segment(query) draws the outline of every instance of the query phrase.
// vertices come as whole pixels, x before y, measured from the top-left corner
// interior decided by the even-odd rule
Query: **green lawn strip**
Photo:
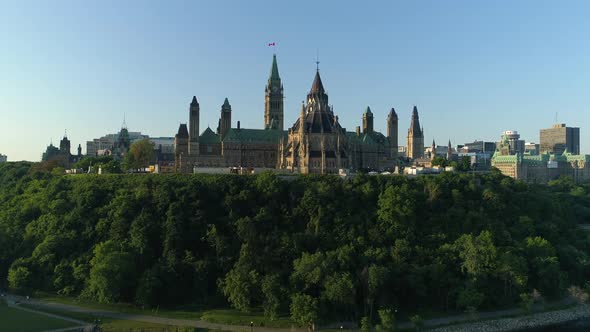
[[[84,321],[91,324],[97,322],[95,321],[100,320],[100,325],[103,331],[128,331],[131,329],[154,329],[163,330],[168,329],[175,332],[177,328],[180,329],[181,327],[177,326],[130,320],[121,320],[88,313],[84,313],[68,311],[38,306],[28,304],[24,304],[21,306],[36,310],[53,314],[72,318]],[[184,328],[188,331],[197,331],[193,328]]]
[[[195,306],[180,307],[177,309],[155,308],[149,309],[143,309],[127,303],[104,304],[75,298],[54,296],[45,296],[38,299],[44,302],[50,302],[81,307],[85,308],[110,311],[122,313],[137,314],[156,316],[171,318],[185,319],[200,320],[203,313],[204,312]]]
[[[10,307],[4,304],[0,304],[0,327],[0,331],[27,332],[33,332],[51,329],[57,329],[77,326],[77,324],[67,321],[50,317],[40,314],[30,312],[16,308]]]
[[[255,326],[260,326],[282,328],[288,328],[298,325],[287,317],[280,317],[274,321],[264,317],[262,311],[257,311],[250,313],[244,313],[237,310],[229,309],[217,309],[207,310],[197,306],[186,306],[173,309],[168,308],[144,309],[139,308],[130,304],[121,303],[113,304],[103,304],[74,298],[57,296],[48,296],[46,295],[39,298],[45,302],[51,302],[82,307],[86,308],[111,311],[123,313],[139,314],[179,319],[201,320],[213,323],[232,325],[250,326],[250,322],[254,322]]]
[[[299,325],[286,317],[279,317],[278,319],[272,320],[265,317],[262,312],[245,313],[237,310],[229,309],[222,309],[218,310],[208,310],[203,313],[201,319],[208,322],[215,323],[233,325],[249,326],[252,321],[255,326],[259,326],[281,328],[290,328]]]

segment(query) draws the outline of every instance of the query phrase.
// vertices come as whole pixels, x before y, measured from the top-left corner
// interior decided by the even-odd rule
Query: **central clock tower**
[[[284,115],[283,108],[283,88],[279,74],[276,58],[276,55],[273,55],[273,60],[269,79],[265,89],[265,102],[264,125],[265,128],[284,130],[283,119]]]

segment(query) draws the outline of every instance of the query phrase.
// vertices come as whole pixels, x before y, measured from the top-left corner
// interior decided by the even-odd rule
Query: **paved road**
[[[27,300],[22,297],[10,295],[11,298],[37,307],[41,310],[44,308],[89,314],[97,316],[107,317],[122,320],[130,320],[168,325],[204,328],[214,330],[218,330],[242,332],[250,332],[249,326],[240,326],[212,323],[200,320],[182,319],[178,319],[138,314],[121,313],[105,310],[95,309],[57,303],[34,300]],[[429,328],[470,321],[474,318],[468,314],[460,314],[445,317],[427,320],[424,321],[424,326]],[[519,308],[500,310],[477,313],[477,319],[491,319],[525,314],[523,310]],[[306,329],[296,328],[282,328],[254,327],[255,332],[306,332]],[[546,309],[554,308],[573,303],[571,299],[565,299],[560,301],[550,303],[545,305]],[[412,322],[405,322],[398,325],[399,328],[413,328]],[[76,320],[68,319],[71,321],[82,322]],[[535,310],[541,309],[539,306]]]

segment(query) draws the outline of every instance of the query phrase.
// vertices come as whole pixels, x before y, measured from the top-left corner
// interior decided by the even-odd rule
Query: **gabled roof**
[[[199,139],[199,143],[202,144],[213,144],[220,143],[220,140],[219,135],[215,134],[208,126],[200,136]]]

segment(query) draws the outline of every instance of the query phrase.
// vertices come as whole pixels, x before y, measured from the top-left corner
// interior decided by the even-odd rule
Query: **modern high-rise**
[[[501,150],[503,153],[512,155],[518,153],[523,153],[525,150],[525,141],[520,139],[520,135],[518,131],[512,130],[508,130],[503,132],[501,137],[501,141],[497,143],[497,150]],[[502,150],[507,150],[503,152]]]
[[[562,154],[565,151],[575,155],[580,154],[580,132],[578,127],[567,127],[566,124],[560,123],[562,124],[556,124],[551,128],[540,130],[540,153]]]

